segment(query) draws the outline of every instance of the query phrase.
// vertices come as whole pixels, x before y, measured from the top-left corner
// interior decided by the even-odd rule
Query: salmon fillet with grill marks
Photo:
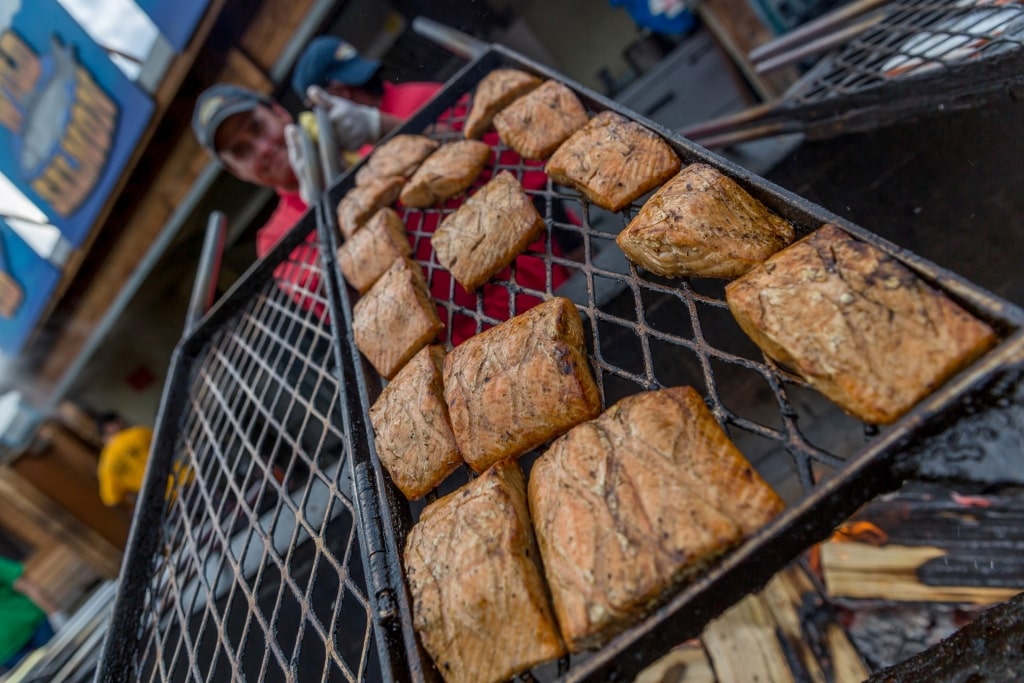
[[[555,81],[549,80],[530,93],[518,99],[494,116],[493,120],[501,141],[524,157],[531,159],[546,159],[571,135],[586,124],[588,120],[587,113],[577,97],[569,88]]]
[[[847,412],[869,423],[892,423],[954,374],[996,343],[995,332],[884,252],[855,238],[833,225],[826,225],[725,287],[730,311],[746,333],[769,356],[790,367]]]
[[[348,239],[358,230],[380,209],[390,205],[397,199],[405,182],[404,178],[392,176],[388,177],[377,178],[365,185],[352,188],[340,202],[337,211],[339,226],[344,236]]]
[[[424,346],[434,339],[443,327],[428,293],[427,286],[419,265],[407,258],[398,258],[391,266],[353,307],[353,332],[356,345],[381,375],[389,380]]]
[[[776,516],[785,505],[730,441],[697,392],[688,386],[634,395],[621,400],[596,419],[577,426],[556,441],[532,467],[529,484],[529,503],[556,616],[565,642],[572,652],[598,646],[636,621],[674,589]]]
[[[599,114],[558,148],[547,163],[545,170],[554,181],[577,188],[595,204],[611,211],[619,211],[650,190],[660,185],[679,171],[681,163],[677,155],[663,139],[643,126],[609,110]]]
[[[476,472],[481,472],[501,459],[518,457],[581,422],[597,415],[601,409],[600,395],[590,370],[585,352],[582,323],[575,305],[568,299],[559,296],[465,341],[450,352],[444,363],[444,388],[454,433],[464,458]]]
[[[393,381],[386,386],[370,410],[370,417],[376,437],[376,446],[381,462],[397,486],[408,499],[417,500],[437,486],[463,462],[456,443],[443,393],[442,368],[445,351],[443,347],[434,345],[423,348],[398,372]]]
[[[370,157],[356,175],[356,186],[362,186],[377,178],[391,176],[410,177],[424,160],[439,147],[439,143],[425,136],[419,135],[402,134],[396,136],[376,148]]]
[[[502,171],[468,199],[456,212],[446,217],[431,238],[439,263],[450,272],[466,291],[472,292],[485,283],[496,273],[506,267],[539,236],[544,227],[544,222],[514,176],[506,171]]]
[[[482,172],[487,161],[490,157],[490,146],[483,142],[472,140],[462,140],[442,146],[422,163],[403,188],[400,199],[405,206],[416,208],[426,208],[445,200],[467,189]]]
[[[669,277],[691,276],[733,279],[744,273],[790,243],[796,237],[793,227],[750,195],[732,180],[712,167],[702,164],[693,164],[685,168],[653,195],[616,239],[618,245],[631,261],[657,274]]]
[[[464,132],[467,138],[479,138],[492,126],[493,116],[517,99],[541,85],[541,79],[531,74],[515,69],[498,69],[485,76],[478,85],[475,92],[471,109],[467,118]]]
[[[401,218],[390,207],[379,210],[364,226],[342,244],[337,253],[339,266],[346,280],[361,293],[365,293],[380,276],[389,268],[396,258],[411,255],[412,250]]]
[[[428,653],[447,683],[489,683],[507,680],[517,673],[562,655],[564,651],[552,613],[538,561],[539,557],[527,509],[524,473],[514,461],[502,461],[465,486],[427,506],[408,536],[403,557],[413,602],[413,623]]]

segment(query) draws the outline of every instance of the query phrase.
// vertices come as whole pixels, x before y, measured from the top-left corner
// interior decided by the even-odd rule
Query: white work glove
[[[341,149],[356,150],[366,144],[376,143],[380,139],[381,131],[380,112],[377,108],[359,104],[347,99],[331,95],[318,86],[310,86],[307,91],[307,96],[313,105],[325,109],[333,127],[336,142]]]
[[[302,200],[308,205],[315,199],[319,191],[319,184],[316,179],[319,172],[319,160],[315,154],[313,159],[307,159],[301,140],[302,131],[296,124],[288,124],[284,131],[288,159],[299,184],[299,193]]]

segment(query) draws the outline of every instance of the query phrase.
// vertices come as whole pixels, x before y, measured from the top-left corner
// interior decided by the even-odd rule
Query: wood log
[[[635,683],[716,683],[717,679],[712,669],[706,653],[704,649],[699,642],[691,642],[681,645],[642,671],[635,679]]]

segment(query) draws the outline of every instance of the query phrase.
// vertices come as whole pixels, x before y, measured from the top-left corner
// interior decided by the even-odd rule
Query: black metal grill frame
[[[955,431],[948,428],[969,415],[990,409],[1001,416],[1022,411],[1014,377],[1024,357],[1024,312],[956,276],[791,193],[511,51],[495,45],[454,76],[438,94],[395,133],[425,133],[440,140],[458,139],[462,134],[432,127],[439,121],[458,122],[457,106],[487,72],[499,67],[520,68],[567,84],[592,113],[609,109],[640,122],[667,139],[685,162],[713,165],[796,226],[801,235],[830,222],[891,255],[999,330],[1003,343],[920,404],[895,425],[882,432],[860,424],[866,445],[841,457],[810,443],[795,422],[798,414],[786,394],[807,390],[805,382],[783,371],[757,352],[755,358],[719,348],[702,334],[699,321],[704,308],[728,312],[719,288],[701,280],[666,281],[629,266],[626,273],[595,264],[595,243],[614,250],[615,231],[592,227],[591,214],[599,212],[575,192],[549,183],[545,189],[531,191],[549,229],[542,248],[534,248],[534,256],[545,264],[544,286],[517,283],[517,269],[500,273],[491,285],[510,295],[563,294],[552,289],[552,266],[577,269],[586,281],[586,294],[577,304],[588,326],[590,360],[607,406],[623,394],[663,386],[646,344],[654,340],[700,356],[699,378],[711,409],[735,439],[738,429],[774,440],[792,456],[804,493],[777,519],[664,606],[597,652],[566,658],[523,675],[523,680],[625,680],[684,639],[697,636],[705,623],[757,588],[806,548],[824,538],[863,503],[915,474],[923,452]],[[432,680],[437,674],[413,635],[410,605],[399,549],[424,503],[409,504],[392,484],[377,458],[367,414],[383,383],[349,337],[339,341],[355,359],[360,389],[358,411],[367,430],[356,451],[369,450],[376,486],[366,504],[378,503],[370,535],[383,533],[383,561],[396,607],[389,632],[404,635],[411,680]],[[721,361],[759,374],[770,388],[782,425],[774,429],[734,413],[722,399],[714,365]],[[455,199],[436,209],[402,210],[418,261],[430,283],[443,272],[431,250],[422,248],[432,230],[419,228],[425,217],[451,214],[462,200]],[[628,370],[605,358],[600,329],[606,322],[644,341],[644,371]],[[647,293],[678,304],[692,316],[689,334],[662,329],[644,319]],[[463,315],[476,321],[478,331],[502,321],[484,313],[484,294],[467,306],[451,302],[456,285],[448,285],[448,297],[434,297],[444,322]],[[581,265],[556,254],[551,236],[553,229],[579,232],[584,237],[585,257]],[[558,221],[552,205],[569,201],[583,213],[582,227]],[[333,207],[355,183],[351,173],[330,188],[327,207]],[[473,476],[467,467],[426,498],[432,501]],[[344,285],[337,289],[349,331],[355,291]],[[627,295],[605,302],[599,282],[607,279],[627,288]],[[341,244],[332,214],[325,247],[332,254]],[[620,229],[643,203],[639,200],[618,217]],[[526,166],[497,164],[521,177]],[[616,381],[632,382],[632,390],[623,390]],[[535,454],[521,459],[527,469]]]
[[[958,6],[958,0],[893,0],[877,11],[884,14],[880,21],[821,59],[776,101],[751,110],[748,115],[731,115],[689,127],[684,133],[713,148],[768,135],[802,132],[810,139],[821,139],[852,132],[866,131],[920,117],[978,108],[1022,99],[1024,88],[1024,4]],[[1002,11],[1006,20],[992,21],[991,32],[1013,27],[1012,35],[999,35],[970,55],[959,52],[960,42],[989,27],[983,22]],[[911,59],[924,53],[920,66],[896,77],[886,77],[881,70],[889,59]],[[929,39],[935,41],[932,51],[925,49]]]
[[[353,173],[342,177],[267,258],[256,264],[176,348],[157,421],[151,461],[131,533],[98,680],[189,680],[216,677],[304,680],[311,653],[279,639],[330,643],[333,653],[312,659],[322,678],[353,680],[435,680],[437,674],[415,635],[400,553],[404,539],[423,503],[410,505],[390,482],[376,455],[368,412],[382,381],[359,354],[350,331],[354,292],[340,280],[335,254],[339,241],[333,207],[353,184]],[[545,285],[496,283],[512,295],[552,295],[552,266],[574,269],[585,283],[580,309],[587,323],[591,360],[607,405],[621,394],[658,386],[665,380],[650,348],[660,346],[695,358],[693,377],[734,439],[747,432],[792,452],[797,478],[806,489],[778,519],[651,615],[595,653],[567,658],[524,675],[523,679],[616,680],[628,677],[684,639],[697,635],[707,621],[761,585],[806,547],[824,538],[862,503],[899,485],[936,442],[948,454],[975,432],[946,429],[951,425],[983,423],[990,414],[1024,425],[1024,392],[1016,390],[1024,358],[1024,312],[969,283],[792,194],[508,50],[496,46],[470,63],[396,133],[425,131],[494,67],[513,66],[565,82],[593,112],[608,109],[640,121],[669,141],[686,163],[703,162],[718,168],[805,233],[829,221],[889,253],[998,329],[1003,342],[881,435],[868,431],[867,446],[843,457],[819,448],[797,426],[799,412],[787,397],[807,390],[803,382],[721,336],[707,337],[703,317],[725,311],[719,287],[700,280],[661,281],[630,266],[626,270],[602,264],[595,246],[611,249],[615,231],[599,226],[599,214],[574,192],[550,185],[535,192],[549,230],[535,258],[546,269]],[[269,339],[285,366],[309,367],[315,386],[327,386],[333,408],[313,406],[317,392],[303,393],[300,382],[279,381],[272,397],[225,364],[235,399],[245,396],[245,411],[212,389],[209,359],[222,360],[241,324],[240,342]],[[269,463],[281,461],[255,448],[252,411],[267,411],[277,396],[304,428],[312,417],[334,435],[339,453],[328,452],[323,438],[292,449],[281,478]],[[318,233],[320,285],[300,292],[326,308],[328,319],[301,307],[275,283],[274,272],[316,227]],[[757,375],[767,385],[780,421],[771,426],[731,410],[719,364]],[[327,499],[351,521],[349,540],[336,543],[326,526],[306,524],[312,542],[298,543],[305,503],[289,503],[292,486],[306,497],[313,485],[327,490]],[[254,580],[239,561],[216,555],[238,533],[263,544]],[[247,642],[269,639],[253,672],[226,617],[231,608],[243,615]],[[551,245],[554,229],[579,234],[585,242],[583,263],[559,256]],[[477,330],[502,321],[484,313],[482,303],[464,306],[440,299],[442,313],[474,320]],[[268,619],[252,588],[274,571],[282,576]],[[319,573],[334,574],[349,592],[334,589],[330,605],[316,602],[313,589]],[[615,350],[632,338],[641,340],[643,368],[621,367]],[[265,412],[268,438],[298,446],[293,426]],[[355,637],[338,638],[336,622],[355,601],[363,618]],[[281,596],[297,605],[302,631],[280,632]],[[274,550],[273,534],[282,515],[291,515],[295,527],[283,547]],[[674,307],[691,317],[689,329],[676,328],[654,313]],[[316,354],[283,333],[289,327],[306,330],[315,340]],[[579,207],[583,226],[565,221],[555,209],[563,201]],[[229,601],[218,607],[215,579],[224,574],[231,580]],[[252,454],[239,470],[228,447],[242,440]],[[314,560],[309,571],[291,564],[301,547],[312,548]],[[182,448],[195,430],[207,432],[202,451]],[[253,328],[253,309],[282,324]],[[450,478],[432,498],[467,480],[465,472]],[[429,278],[442,277],[435,261],[421,257]],[[191,465],[194,478],[187,483],[175,466],[178,461]],[[276,354],[250,353],[255,368]],[[177,497],[169,502],[163,494],[169,476]],[[193,608],[204,600],[198,623],[190,621]],[[413,229],[412,237],[422,243],[429,231]],[[433,134],[445,140],[458,134],[435,130]],[[618,216],[620,226],[640,203]],[[846,461],[829,479],[822,474]],[[276,515],[260,521],[266,506]],[[204,572],[212,558],[213,580]]]

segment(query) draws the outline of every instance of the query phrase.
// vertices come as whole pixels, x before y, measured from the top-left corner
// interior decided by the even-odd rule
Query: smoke
[[[14,16],[19,12],[21,4],[21,0],[0,0],[0,33],[2,33],[12,26]]]

